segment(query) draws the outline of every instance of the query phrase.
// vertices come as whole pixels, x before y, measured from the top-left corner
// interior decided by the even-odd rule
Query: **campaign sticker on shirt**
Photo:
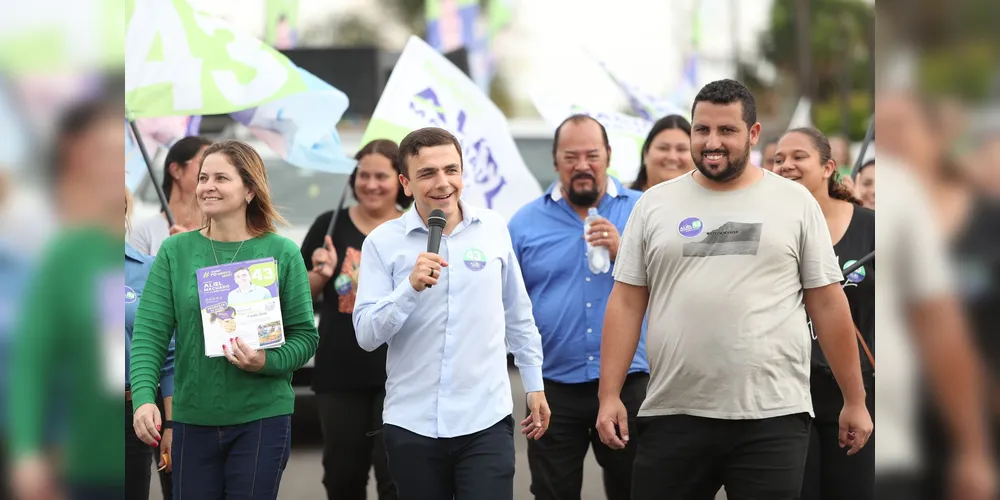
[[[866,271],[864,266],[862,266],[857,269],[849,274],[846,278],[851,283],[859,283],[865,279],[866,275]],[[845,270],[857,262],[856,260],[849,260],[844,263],[843,269]]]
[[[692,238],[700,235],[703,229],[703,223],[698,217],[690,217],[681,221],[678,227],[678,231],[681,236],[688,238]]]
[[[341,273],[334,281],[334,285],[338,295],[342,296],[347,294],[352,291],[352,280],[350,276],[345,273]]]
[[[467,268],[474,271],[482,270],[486,265],[486,258],[483,252],[475,248],[469,248],[463,256],[463,260]]]
[[[137,294],[134,289],[126,285],[125,288],[125,303],[128,304],[134,303],[137,299]]]

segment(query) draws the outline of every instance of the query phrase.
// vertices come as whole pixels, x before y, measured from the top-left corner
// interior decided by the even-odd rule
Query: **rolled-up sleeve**
[[[419,303],[420,295],[406,279],[394,287],[391,274],[383,262],[373,237],[368,237],[363,244],[355,305],[352,318],[359,346],[367,351],[373,351],[382,345],[390,341]]]
[[[525,392],[535,392],[544,390],[542,374],[543,355],[541,337],[534,320],[531,301],[525,286],[515,251],[511,248],[504,262],[503,283],[503,301],[505,313],[506,330],[505,335],[510,353],[514,356],[515,364],[519,370]]]

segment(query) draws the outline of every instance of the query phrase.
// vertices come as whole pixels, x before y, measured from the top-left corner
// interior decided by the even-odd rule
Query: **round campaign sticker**
[[[859,283],[865,279],[866,275],[866,271],[864,266],[863,266],[850,273],[847,277],[848,282],[855,283]],[[850,260],[846,261],[843,267],[845,270],[857,262],[856,260]]]
[[[345,295],[351,292],[352,288],[352,280],[350,276],[346,273],[342,273],[334,280],[334,284],[338,295]]]
[[[681,221],[678,227],[679,234],[684,237],[691,238],[698,236],[703,231],[703,223],[698,217],[690,217]]]
[[[137,299],[137,293],[130,287],[126,285],[125,288],[125,303],[127,304],[134,303]]]
[[[486,265],[486,258],[483,252],[475,248],[470,248],[463,254],[463,260],[468,269],[475,271],[482,270]]]

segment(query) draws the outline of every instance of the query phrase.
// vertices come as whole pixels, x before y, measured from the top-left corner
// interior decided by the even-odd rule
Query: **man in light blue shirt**
[[[601,219],[591,224],[587,237],[593,246],[607,248],[612,262],[616,259],[621,234],[641,193],[626,188],[616,179],[607,174],[611,150],[606,131],[600,123],[587,115],[575,115],[565,120],[557,129],[554,141],[553,161],[559,180],[541,197],[520,209],[510,221],[510,234],[532,304],[535,320],[543,340],[544,363],[543,372],[548,398],[557,418],[543,439],[528,442],[528,459],[532,477],[531,490],[537,500],[567,500],[580,498],[585,456],[591,447],[603,471],[605,491],[608,500],[630,500],[632,467],[636,448],[634,443],[621,452],[601,443],[596,427],[599,404],[598,392],[602,330],[606,304],[615,282],[611,273],[595,273],[590,270],[587,258],[587,243],[584,239],[584,221],[591,207],[596,208]],[[645,353],[645,342],[640,342],[621,393],[631,418],[635,419],[645,397],[649,369]]]
[[[414,196],[415,209],[372,230],[363,245],[353,322],[360,347],[370,351],[388,343],[386,395],[383,414],[383,436],[390,470],[401,500],[512,500],[514,471],[513,408],[506,359],[507,349],[513,354],[524,384],[530,416],[520,423],[528,439],[539,439],[548,428],[549,410],[543,390],[541,341],[504,219],[490,210],[470,207],[460,201],[463,175],[461,145],[449,132],[435,127],[413,131],[400,144],[401,182],[407,195]],[[443,211],[447,219],[438,254],[427,253],[427,216],[435,208]]]

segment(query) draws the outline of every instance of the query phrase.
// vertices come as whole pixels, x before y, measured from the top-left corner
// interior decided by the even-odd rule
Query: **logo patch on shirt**
[[[866,271],[864,266],[861,266],[846,277],[848,282],[853,283],[859,283],[865,279],[866,275]],[[843,269],[845,270],[857,262],[856,260],[849,260],[844,263]]]
[[[479,271],[486,267],[486,258],[483,252],[476,248],[470,248],[463,254],[463,260],[467,268],[473,271]]]
[[[126,285],[125,288],[125,303],[128,304],[134,303],[137,299],[138,296],[134,289]]]
[[[703,223],[698,217],[690,217],[681,221],[678,227],[678,231],[681,236],[688,238],[692,238],[698,236],[703,231]]]

